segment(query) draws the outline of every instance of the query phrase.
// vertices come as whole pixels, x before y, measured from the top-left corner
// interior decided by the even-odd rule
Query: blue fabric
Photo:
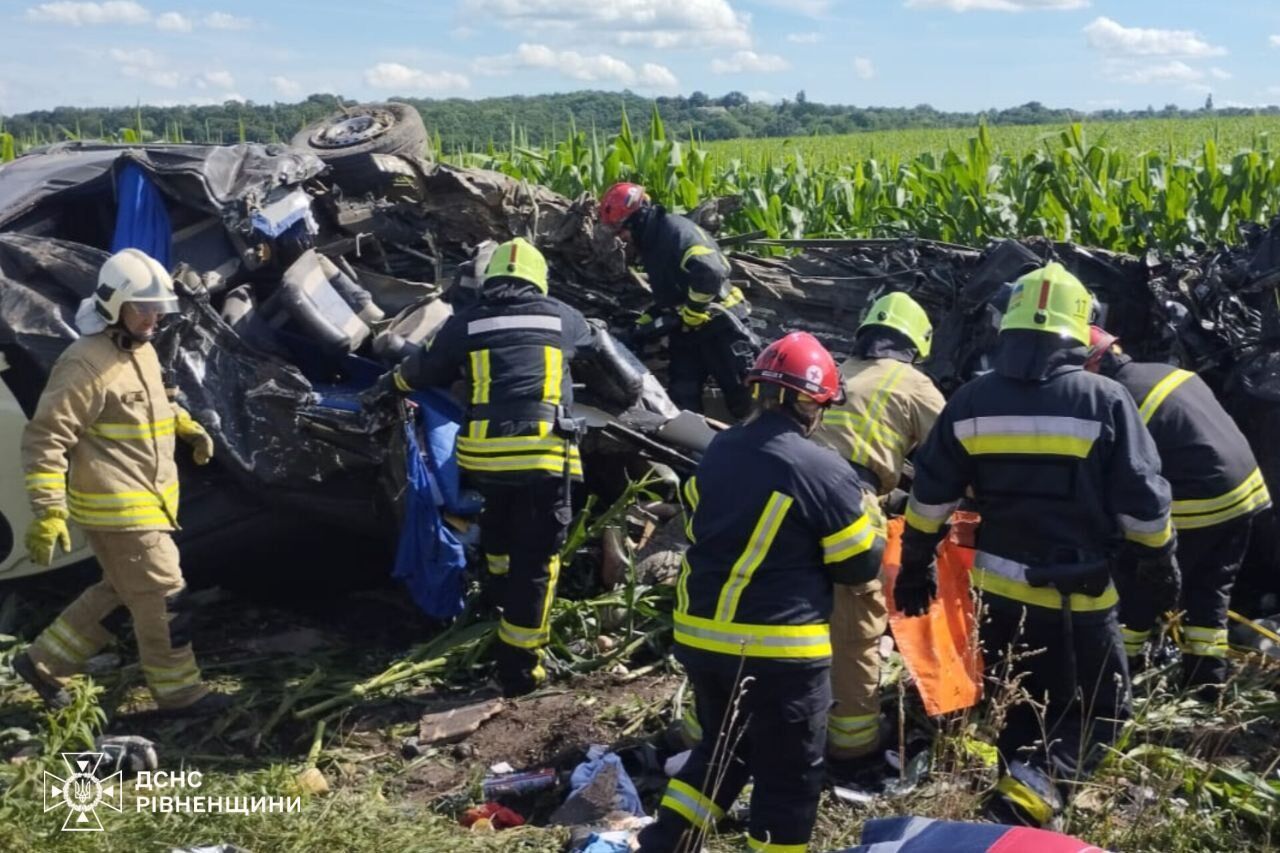
[[[135,163],[129,161],[120,170],[117,183],[117,216],[111,247],[112,254],[128,247],[139,249],[160,263],[166,270],[171,269],[171,247],[172,229],[164,200],[147,173]]]
[[[844,849],[838,853],[932,853],[943,850],[949,853],[987,853],[994,848],[1004,853],[1101,853],[1100,849],[1078,839],[1053,832],[1025,827],[937,820],[919,817],[904,816],[869,820],[863,826],[860,846]]]
[[[626,811],[636,816],[644,816],[646,813],[636,788],[626,771],[619,756],[611,752],[606,752],[604,747],[594,745],[588,750],[587,760],[575,768],[570,779],[570,798],[576,795],[590,783],[605,767],[612,766],[617,768],[615,800],[619,810]]]
[[[611,832],[609,833],[593,833],[585,840],[585,846],[579,848],[579,853],[628,853],[630,847],[628,839],[629,833],[625,832]]]
[[[430,435],[433,431],[427,423],[428,449],[426,454],[418,438],[416,426],[411,420],[405,426],[407,484],[403,522],[392,576],[406,584],[415,602],[427,615],[444,620],[457,616],[464,608],[464,571],[466,563],[464,548],[450,527],[443,522],[437,497],[441,492],[431,465],[438,442]],[[431,412],[430,406],[423,406],[422,413]]]

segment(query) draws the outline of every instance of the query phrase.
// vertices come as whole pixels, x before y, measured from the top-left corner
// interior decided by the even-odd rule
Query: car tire
[[[421,117],[416,108],[410,105],[397,103],[358,104],[305,127],[293,137],[291,145],[314,154],[334,166],[349,159],[375,153],[414,156],[422,156],[429,138]]]

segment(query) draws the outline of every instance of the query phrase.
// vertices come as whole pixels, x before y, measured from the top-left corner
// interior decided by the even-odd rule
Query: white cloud
[[[875,70],[874,65],[871,59],[866,57],[855,57],[854,62],[854,70],[857,77],[864,80],[869,80],[875,76]]]
[[[466,76],[449,71],[425,71],[411,68],[399,63],[383,62],[365,70],[364,75],[365,83],[374,88],[395,90],[401,92],[435,92],[467,89],[471,83]]]
[[[41,4],[25,10],[26,20],[75,26],[119,24],[144,24],[150,21],[151,13],[144,7],[130,0],[110,0],[106,2],[54,2]]]
[[[711,70],[717,74],[724,74],[748,72],[774,72],[786,70],[791,66],[783,57],[772,54],[760,54],[750,50],[737,51],[730,59],[714,59],[711,64]]]
[[[295,96],[300,94],[302,90],[302,86],[299,82],[284,76],[279,75],[270,77],[270,82],[278,94],[285,96]]]
[[[831,0],[757,0],[758,3],[810,17],[819,18],[824,16],[830,11],[833,4]]]
[[[727,0],[561,0],[465,0],[460,13],[465,18],[498,22],[504,27],[524,33],[552,31],[572,37],[580,44],[584,38],[612,40],[617,45],[646,47],[655,49],[724,47],[745,48],[751,45],[750,16],[736,11]]]
[[[1225,48],[1209,44],[1192,31],[1126,27],[1107,17],[1099,17],[1083,29],[1090,47],[1109,53],[1133,56],[1156,56],[1203,57],[1223,55],[1227,53]]]
[[[181,32],[189,32],[194,28],[191,20],[180,13],[174,12],[165,12],[155,19],[155,24],[158,29],[166,31]]]
[[[571,79],[591,83],[611,83],[642,88],[669,91],[678,88],[678,80],[672,71],[665,66],[650,62],[642,64],[638,71],[626,61],[606,53],[585,54],[574,50],[559,50],[543,44],[521,43],[514,53],[496,56],[480,57],[473,63],[473,70],[479,73],[500,75],[528,69],[553,71]]]
[[[822,34],[814,32],[807,32],[805,33],[792,33],[787,35],[786,39],[789,43],[796,44],[815,44],[820,43],[823,39]]]
[[[1213,67],[1209,69],[1209,73],[1214,79],[1221,80],[1229,80],[1233,78],[1233,74],[1227,70],[1217,67]]]
[[[233,75],[228,71],[224,70],[206,71],[202,76],[202,82],[214,87],[229,90],[234,88],[235,84]]]
[[[658,64],[645,62],[640,69],[637,82],[641,88],[669,91],[675,91],[679,85],[679,81],[672,71],[666,67]]]
[[[1114,63],[1107,66],[1109,76],[1121,82],[1138,85],[1157,83],[1194,83],[1202,81],[1206,73],[1179,60],[1173,60],[1168,62],[1151,65],[1135,65],[1124,63]]]
[[[1269,95],[1280,96],[1280,86],[1271,86],[1267,88],[1266,93]]]
[[[1280,34],[1269,35],[1269,42],[1271,46],[1276,47],[1280,47]]]
[[[128,78],[142,81],[157,87],[168,89],[175,89],[182,83],[183,78],[180,72],[169,67],[167,58],[151,50],[144,48],[127,49],[111,48],[106,55],[118,67],[121,74]]]
[[[912,8],[946,8],[955,12],[984,11],[1017,12],[1051,10],[1061,11],[1085,8],[1091,5],[1089,0],[906,0],[905,6]]]
[[[781,99],[779,96],[767,90],[753,90],[747,93],[748,97],[752,102],[765,103],[778,103]]]
[[[219,30],[243,30],[248,29],[252,26],[252,22],[249,18],[240,17],[224,12],[211,12],[204,17],[202,22],[206,27]]]

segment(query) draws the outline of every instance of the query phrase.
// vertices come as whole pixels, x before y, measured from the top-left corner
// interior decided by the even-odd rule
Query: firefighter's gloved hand
[[[60,545],[64,553],[71,553],[71,543],[68,526],[66,522],[67,514],[65,510],[54,508],[45,510],[44,514],[31,522],[26,531],[25,543],[29,558],[34,563],[41,566],[51,565],[55,551],[55,546]]]
[[[709,312],[702,310],[695,305],[685,304],[679,309],[679,315],[684,327],[688,329],[697,329],[701,327],[711,320],[711,316]]]
[[[1136,575],[1142,587],[1148,590],[1157,613],[1163,613],[1180,609],[1181,575],[1174,551],[1171,547],[1162,556],[1139,558],[1136,565]]]
[[[187,413],[179,408],[176,420],[176,432],[178,436],[192,447],[194,461],[198,465],[206,465],[212,458],[214,454],[214,444],[212,439],[204,428]]]
[[[359,401],[364,409],[374,409],[385,401],[396,396],[410,393],[412,389],[401,375],[398,368],[383,374],[376,380],[374,384],[359,395]]]
[[[142,771],[153,771],[158,769],[158,758],[154,742],[140,736],[105,736],[98,739],[96,750],[104,755],[98,767],[99,775],[106,776],[119,771],[135,773]]]
[[[914,617],[924,615],[937,595],[937,573],[933,549],[926,543],[905,539],[902,548],[902,565],[893,592],[895,605],[906,615]]]

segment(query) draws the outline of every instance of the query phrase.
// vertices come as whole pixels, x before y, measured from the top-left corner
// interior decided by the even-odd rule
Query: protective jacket
[[[697,225],[685,217],[669,213],[660,205],[651,205],[637,213],[631,230],[653,293],[655,306],[659,308],[678,308],[686,304],[701,311],[710,303],[715,302],[745,315],[742,291],[729,283],[730,265],[714,240]]]
[[[1252,515],[1271,505],[1271,499],[1248,441],[1202,379],[1195,374],[1166,364],[1134,362],[1128,355],[1109,353],[1100,363],[1100,372],[1122,384],[1131,394],[1159,452],[1162,463],[1161,472],[1172,488],[1172,523],[1176,530],[1201,529]]]
[[[848,461],[872,472],[878,481],[876,488],[879,494],[887,494],[898,485],[906,456],[924,441],[945,404],[945,399],[926,375],[913,366],[910,353],[850,358],[841,366],[847,402],[828,409],[814,438],[818,442],[835,450]]]
[[[151,343],[137,343],[116,330],[84,336],[71,344],[56,361],[34,415],[22,434],[22,459],[33,512],[38,516],[50,509],[65,510],[81,527],[120,531],[168,531],[178,527],[179,481],[174,455],[178,423],[190,416],[167,396],[157,355]]]
[[[1161,460],[1130,396],[1117,382],[1083,371],[1083,348],[1064,348],[1056,337],[1033,331],[1002,332],[993,372],[970,381],[951,398],[915,459],[915,479],[907,511],[904,549],[914,536],[933,543],[959,499],[971,487],[982,519],[972,582],[980,589],[1027,604],[1056,608],[1063,602],[1057,590],[1045,587],[1044,568],[1105,563],[1112,539],[1119,533],[1138,552],[1161,553],[1172,546],[1169,485],[1159,474]],[[1114,606],[1117,596],[1103,570],[1101,586],[1070,598],[1073,610],[1102,610]]]
[[[743,654],[751,661],[827,664],[831,651],[828,625],[833,583],[854,584],[876,578],[883,544],[862,509],[863,496],[856,476],[832,451],[807,440],[793,420],[778,412],[765,412],[754,420],[721,433],[713,440],[694,476],[685,483],[684,494],[691,514],[686,531],[691,542],[677,586],[675,639],[685,653],[728,660],[735,666]]]
[[[577,447],[556,432],[556,417],[572,407],[572,379],[568,364],[581,352],[599,348],[601,331],[592,325],[576,310],[554,298],[541,294],[533,285],[505,283],[484,287],[481,299],[448,319],[431,344],[408,356],[398,370],[398,380],[413,388],[448,386],[461,376],[466,379],[467,423],[456,444],[459,466],[473,475],[502,483],[563,474],[567,452],[572,476],[581,478],[582,470]]]

